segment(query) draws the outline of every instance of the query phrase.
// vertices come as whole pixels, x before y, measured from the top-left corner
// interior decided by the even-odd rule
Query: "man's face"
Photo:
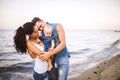
[[[38,26],[38,30],[43,31],[45,25],[43,21],[40,21],[36,22],[36,24],[37,28]]]

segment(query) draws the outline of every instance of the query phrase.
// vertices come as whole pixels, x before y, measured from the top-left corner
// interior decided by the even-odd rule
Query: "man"
[[[46,52],[42,55],[39,57],[43,60],[46,60],[50,58],[51,56],[55,55],[55,61],[57,65],[58,69],[58,80],[67,80],[68,73],[69,63],[69,59],[70,55],[67,49],[66,44],[65,37],[65,33],[63,28],[61,24],[57,23],[47,23],[45,22],[41,19],[37,17],[33,18],[32,22],[33,22],[38,26],[39,30],[43,32],[45,26],[49,25],[52,26],[53,32],[54,37],[55,35],[55,48],[52,50],[48,52]],[[44,34],[41,35],[41,41],[44,37]]]

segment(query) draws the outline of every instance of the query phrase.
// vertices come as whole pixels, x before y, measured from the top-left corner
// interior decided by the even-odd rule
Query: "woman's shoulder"
[[[35,42],[28,40],[27,41],[27,45],[31,45],[36,44],[40,46],[44,46],[44,44],[39,40],[38,40]]]
[[[29,40],[26,41],[28,47],[30,45],[33,43]]]

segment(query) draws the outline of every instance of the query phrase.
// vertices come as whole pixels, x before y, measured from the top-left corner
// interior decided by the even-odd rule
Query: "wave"
[[[120,44],[120,40],[119,39],[117,40],[113,43],[111,47],[112,47],[116,46]]]
[[[109,59],[110,58],[115,54],[119,52],[120,52],[120,48],[116,47],[119,45],[120,45],[120,40],[116,40],[116,41],[112,43],[110,47],[106,48],[102,51],[101,51],[94,55],[91,55],[90,59],[91,57],[92,59],[99,58],[96,60],[102,59],[100,58],[105,59]]]
[[[21,71],[23,72],[23,70],[28,72],[28,71],[32,72],[30,71],[34,69],[32,69],[34,64],[33,62],[26,62],[24,63],[20,63],[16,64],[6,67],[0,67],[0,71],[1,73],[10,71],[15,72],[13,71],[17,72],[16,71],[22,72]]]

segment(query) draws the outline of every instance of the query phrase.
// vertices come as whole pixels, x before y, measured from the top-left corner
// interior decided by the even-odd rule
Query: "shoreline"
[[[93,62],[95,61],[91,62],[91,59],[89,62],[81,63],[81,64],[79,63],[75,65],[70,65],[70,71],[68,76],[68,80],[104,80],[104,79],[97,79],[102,77],[100,76],[107,77],[108,75],[111,79],[107,79],[105,78],[105,80],[118,80],[120,79],[120,66],[119,68],[120,64],[120,52],[118,53],[113,54],[113,56],[111,56],[105,60],[98,63],[97,61],[97,65]],[[9,67],[1,67],[0,70],[1,74],[0,75],[1,76],[0,79],[1,80],[33,80],[32,71],[33,73],[33,66],[34,62],[24,62],[26,63],[21,63],[13,65]],[[113,75],[115,74],[117,76],[113,77],[109,75]],[[109,74],[109,73],[113,73],[113,74]],[[116,77],[116,79],[113,79],[114,78]],[[119,75],[117,75],[118,73]]]
[[[120,40],[118,40],[112,44],[111,47],[105,49],[95,54],[88,56],[88,59],[84,60],[85,61],[80,62],[77,60],[79,62],[73,65],[70,65],[69,71],[69,75],[68,79],[77,75],[79,75],[91,68],[101,63],[102,62],[103,62],[112,58],[113,57],[118,55],[119,53],[120,55]]]
[[[112,57],[111,58],[104,61],[91,68],[87,70],[81,74],[73,75],[75,76],[69,77],[69,79],[67,80],[120,80],[120,66],[119,68],[120,64],[120,53],[118,53]]]

